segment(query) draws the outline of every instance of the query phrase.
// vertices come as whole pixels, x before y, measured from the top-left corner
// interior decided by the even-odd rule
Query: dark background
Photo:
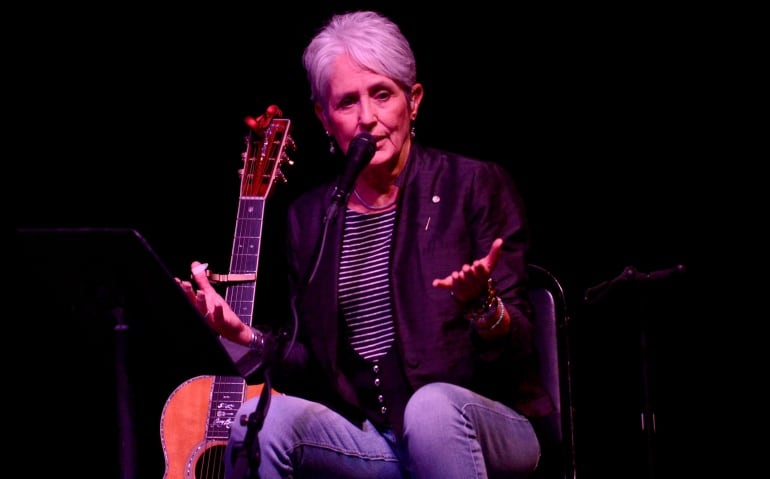
[[[129,227],[141,232],[174,275],[186,276],[191,260],[208,261],[215,272],[227,269],[235,220],[246,115],[256,116],[276,103],[291,120],[297,149],[287,170],[288,184],[277,186],[267,209],[258,285],[270,290],[283,210],[290,199],[317,182],[334,176],[340,164],[327,154],[328,143],[313,113],[301,60],[302,49],[331,12],[366,6],[379,9],[400,23],[418,59],[418,78],[427,90],[416,125],[418,141],[502,164],[511,172],[527,203],[533,236],[532,261],[550,269],[561,281],[570,305],[578,464],[585,477],[645,477],[647,449],[639,425],[642,393],[640,331],[648,333],[657,424],[655,463],[666,463],[664,474],[702,467],[681,451],[682,445],[705,440],[691,428],[696,420],[688,403],[703,392],[697,328],[705,271],[695,252],[700,252],[705,216],[716,208],[704,194],[709,163],[725,146],[714,124],[722,99],[711,94],[719,85],[714,73],[722,32],[712,13],[688,8],[629,6],[610,9],[503,6],[488,1],[460,7],[430,7],[398,2],[332,2],[324,6],[270,5],[231,9],[206,6],[164,10],[124,4],[110,11],[51,10],[16,14],[22,27],[9,60],[13,63],[11,104],[19,109],[12,133],[19,146],[12,160],[14,193],[9,202],[16,227]],[[669,280],[620,288],[597,306],[581,301],[586,288],[619,275],[627,265],[645,272],[685,264],[688,273]]]

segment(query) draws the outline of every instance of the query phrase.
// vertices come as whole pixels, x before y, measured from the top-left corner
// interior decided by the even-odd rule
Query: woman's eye
[[[344,99],[339,103],[339,107],[341,108],[345,108],[350,106],[354,104],[354,101],[351,99]]]

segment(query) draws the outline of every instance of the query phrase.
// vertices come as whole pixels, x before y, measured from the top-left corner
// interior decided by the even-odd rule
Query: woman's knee
[[[462,394],[464,389],[451,384],[438,382],[425,385],[418,389],[412,396],[408,402],[405,410],[404,419],[405,425],[414,427],[418,424],[427,424],[436,426],[437,422],[446,423],[448,418],[456,418],[462,413],[461,409],[467,400]]]

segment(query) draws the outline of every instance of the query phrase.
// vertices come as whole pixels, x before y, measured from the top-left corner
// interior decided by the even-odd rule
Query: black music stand
[[[14,296],[17,313],[5,322],[20,329],[12,337],[25,352],[12,369],[23,386],[16,397],[31,416],[20,424],[24,445],[40,455],[29,474],[44,476],[99,470],[99,477],[141,478],[162,477],[165,466],[161,442],[160,425],[163,406],[175,388],[186,380],[201,375],[222,375],[245,376],[253,367],[233,355],[228,346],[220,341],[182,292],[169,271],[144,238],[132,228],[55,228],[51,229],[17,229],[16,266],[10,278],[18,291]],[[97,465],[115,464],[109,471]]]

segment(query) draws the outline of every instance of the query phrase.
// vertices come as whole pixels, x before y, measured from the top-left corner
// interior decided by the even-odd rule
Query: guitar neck
[[[286,181],[281,167],[285,164],[291,164],[286,149],[292,149],[294,145],[290,135],[290,120],[283,118],[273,118],[264,130],[252,131],[245,139],[246,146],[242,156],[244,164],[241,172],[241,186],[229,273],[234,274],[254,275],[255,280],[229,286],[226,292],[226,301],[244,323],[251,325],[256,288],[256,275],[258,265],[265,203],[276,181]]]
[[[265,202],[264,198],[258,197],[245,197],[241,196],[239,203],[229,272],[233,274],[253,274],[255,278],[259,261],[259,257]],[[244,283],[234,284],[227,288],[225,296],[227,302],[243,322],[250,325],[253,317],[256,281],[249,281]]]

